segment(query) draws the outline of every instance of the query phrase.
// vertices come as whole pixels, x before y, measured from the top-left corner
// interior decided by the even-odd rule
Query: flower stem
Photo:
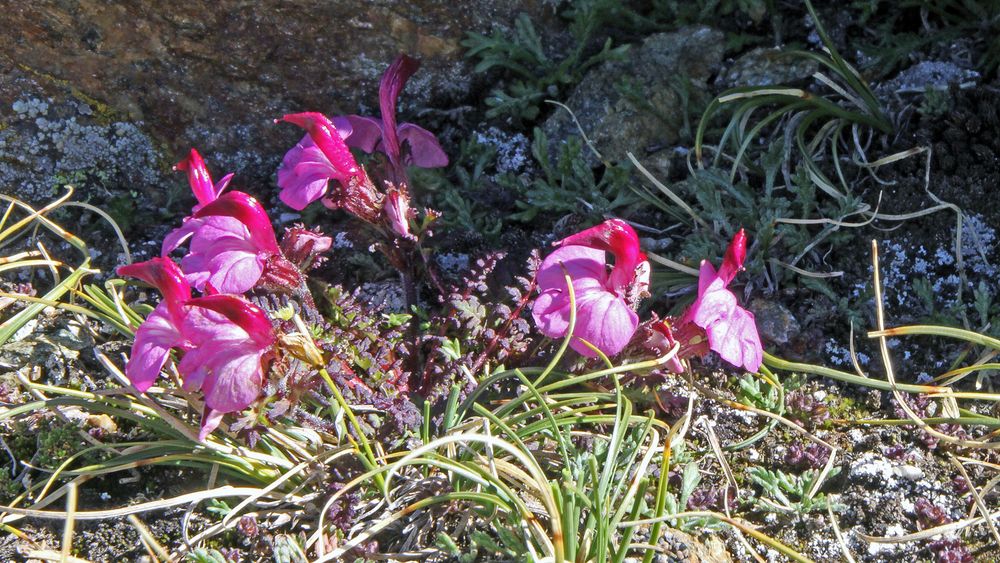
[[[359,448],[358,443],[351,437],[349,432],[347,435],[353,446],[362,454],[360,458],[368,470],[373,470],[377,468],[379,464],[363,431],[353,411],[346,401],[339,389],[325,368],[319,370],[321,376],[333,393],[339,405],[345,412],[361,443],[361,448]],[[376,473],[374,478],[380,489],[385,493],[385,482],[381,473]]]

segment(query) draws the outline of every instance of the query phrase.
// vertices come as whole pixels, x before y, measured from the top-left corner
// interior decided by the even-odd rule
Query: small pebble
[[[894,473],[903,478],[912,481],[916,481],[924,477],[923,471],[917,467],[912,465],[903,465],[895,468]]]

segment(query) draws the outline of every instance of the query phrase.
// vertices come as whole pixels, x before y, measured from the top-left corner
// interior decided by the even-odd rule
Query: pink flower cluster
[[[446,166],[449,161],[434,135],[424,129],[409,123],[396,124],[396,108],[398,97],[409,78],[419,67],[419,61],[401,54],[384,73],[380,85],[381,119],[356,115],[338,116],[332,120],[320,113],[310,112],[284,115],[280,120],[294,124],[306,130],[307,134],[286,154],[278,171],[278,183],[281,188],[280,199],[294,209],[301,210],[318,199],[331,209],[341,208],[371,224],[384,224],[399,237],[413,239],[409,223],[414,214],[410,206],[406,165],[428,168]],[[383,181],[387,185],[383,193],[350,153],[352,146],[367,153],[381,152],[390,160]]]
[[[225,413],[242,410],[257,398],[264,381],[264,365],[275,340],[270,320],[263,310],[236,295],[220,294],[191,298],[191,287],[178,266],[169,258],[155,258],[148,261],[120,267],[119,274],[138,278],[156,287],[163,295],[163,299],[137,330],[126,372],[134,387],[141,392],[148,391],[167,362],[171,349],[184,353],[177,367],[185,390],[203,392],[206,399],[199,438],[203,440],[217,427]]]
[[[278,286],[288,289],[302,286],[301,272],[282,252],[266,212],[255,198],[238,190],[223,194],[233,174],[214,184],[200,154],[193,148],[189,156],[174,168],[188,172],[189,183],[197,202],[191,215],[163,241],[162,257],[118,268],[118,274],[138,278],[158,288],[164,299],[137,330],[126,374],[139,392],[149,389],[165,365],[172,349],[182,353],[177,369],[186,390],[204,392],[205,406],[199,438],[203,440],[219,425],[223,414],[243,410],[257,398],[263,385],[266,364],[276,340],[267,314],[240,295],[254,288]],[[314,253],[330,248],[331,240],[304,230],[301,234],[290,230],[284,242],[297,260],[309,260]],[[168,255],[187,241],[188,251],[178,266]],[[204,296],[192,298],[192,287]]]
[[[555,243],[560,247],[543,261],[537,275],[539,294],[533,306],[533,317],[540,331],[548,337],[561,338],[567,334],[572,310],[566,277],[570,278],[575,296],[576,323],[569,346],[585,356],[597,357],[596,349],[608,356],[616,355],[630,343],[639,325],[638,304],[648,293],[650,266],[639,246],[638,236],[628,224],[615,218]],[[718,272],[707,260],[701,263],[697,298],[678,319],[664,319],[653,324],[654,334],[650,347],[665,351],[680,343],[679,350],[669,367],[676,372],[684,371],[683,360],[713,351],[729,363],[753,371],[759,369],[762,359],[762,347],[752,313],[738,305],[736,297],[727,287],[743,265],[746,253],[746,236],[741,229],[733,239]],[[613,255],[614,263],[609,272],[605,253]]]

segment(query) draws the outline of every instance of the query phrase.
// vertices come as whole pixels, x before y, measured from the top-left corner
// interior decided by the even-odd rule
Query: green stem
[[[351,408],[346,401],[338,388],[325,368],[321,368],[320,371],[321,376],[332,391],[339,405],[345,412],[361,443],[361,447],[364,451],[362,456],[359,456],[368,470],[375,470],[379,465],[369,442]],[[385,482],[384,477],[379,473],[375,473],[373,477],[381,490],[386,494]],[[353,446],[358,450],[358,443],[348,433],[347,435]]]

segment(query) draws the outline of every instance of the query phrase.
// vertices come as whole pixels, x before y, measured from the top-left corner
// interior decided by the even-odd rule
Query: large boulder
[[[422,58],[423,68],[411,81],[402,100],[404,115],[429,105],[452,108],[477,89],[460,43],[468,31],[487,33],[510,24],[521,10],[540,18],[551,17],[542,0],[473,0],[456,4],[430,0],[348,0],[333,2],[209,0],[165,4],[151,0],[125,2],[40,0],[9,3],[0,14],[0,132],[0,191],[42,200],[58,184],[76,180],[84,192],[92,183],[78,181],[96,169],[117,185],[163,197],[164,187],[156,185],[171,164],[193,146],[200,148],[214,173],[238,171],[236,185],[257,184],[261,191],[272,183],[273,172],[283,153],[302,134],[290,125],[275,126],[271,121],[286,112],[307,111],[376,113],[378,81],[384,69],[400,51]]]
[[[723,58],[724,35],[719,31],[703,26],[692,26],[670,33],[661,33],[650,36],[629,51],[625,60],[607,62],[590,71],[572,93],[566,104],[576,115],[579,127],[565,110],[559,109],[544,123],[543,130],[551,141],[564,140],[583,131],[606,160],[616,161],[625,159],[627,151],[640,155],[649,147],[676,144],[685,126],[691,126],[686,100],[707,88],[707,82],[717,70]],[[592,164],[598,163],[592,153],[585,151]],[[554,142],[550,145],[555,152],[559,143]]]

